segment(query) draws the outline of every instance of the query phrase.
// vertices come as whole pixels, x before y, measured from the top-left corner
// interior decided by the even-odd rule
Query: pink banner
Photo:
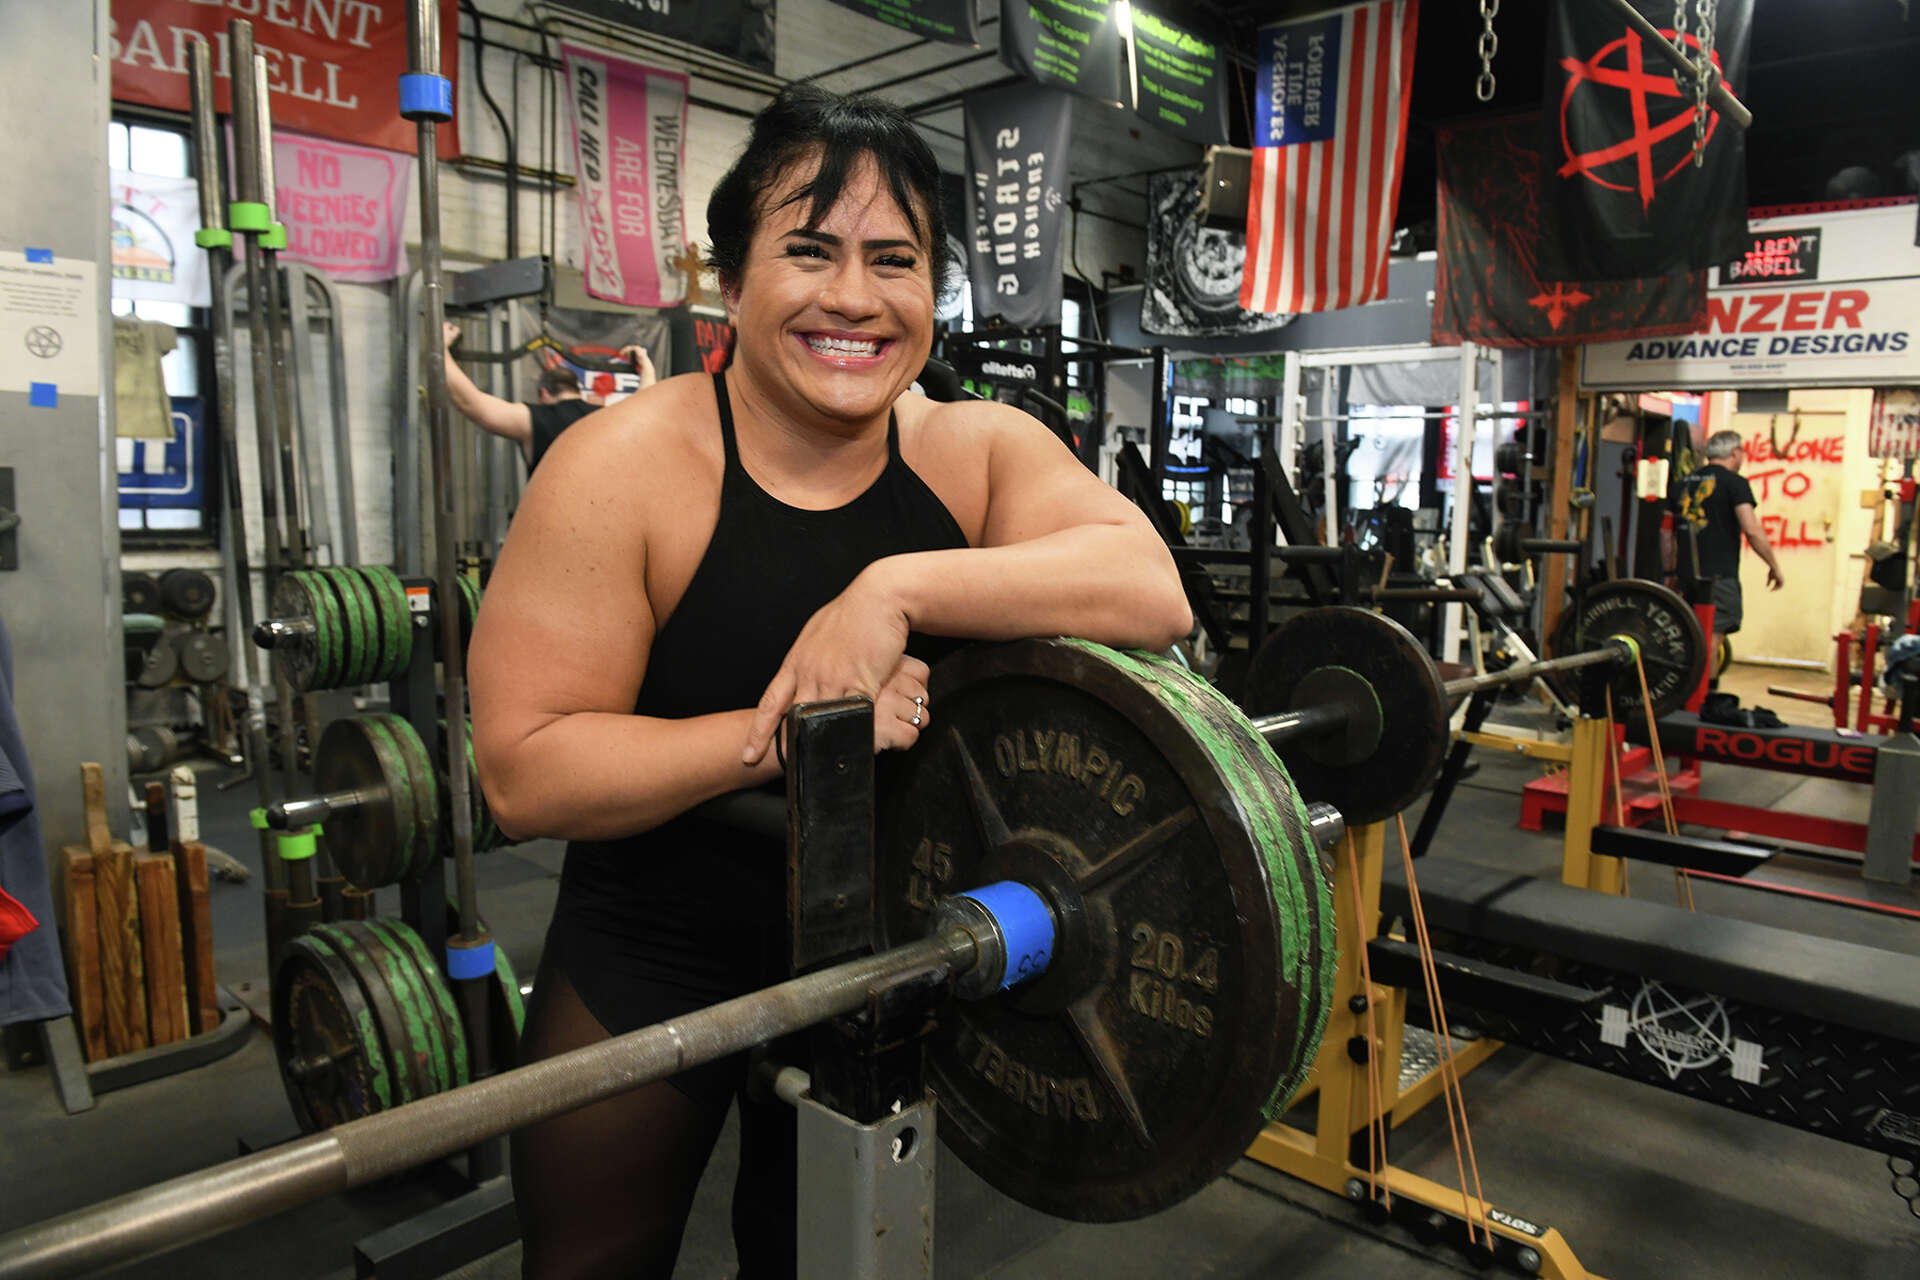
[[[686,75],[654,68],[598,50],[563,44],[585,247],[585,290],[595,297],[634,306],[671,307],[685,300],[686,280],[679,263],[685,251],[681,193],[688,86]]]
[[[404,232],[412,159],[405,154],[275,130],[274,159],[277,216],[287,227],[288,242],[282,256],[320,269],[339,282],[379,282],[402,276],[407,272]]]

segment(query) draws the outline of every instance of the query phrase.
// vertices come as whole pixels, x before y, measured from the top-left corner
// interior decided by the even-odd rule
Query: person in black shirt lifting
[[[1674,527],[1662,532],[1666,566],[1684,582],[1712,578],[1715,613],[1713,651],[1719,653],[1724,637],[1740,629],[1743,613],[1739,560],[1742,535],[1768,567],[1768,586],[1778,591],[1785,583],[1776,555],[1756,513],[1752,488],[1740,472],[1744,457],[1739,433],[1729,430],[1713,433],[1705,443],[1705,464],[1684,476],[1675,487],[1669,501]],[[1699,564],[1693,563],[1696,545]]]
[[[601,406],[583,399],[578,376],[562,364],[544,370],[538,384],[537,403],[529,404],[505,400],[480,390],[454,360],[451,349],[463,332],[455,322],[443,324],[446,378],[453,407],[483,430],[515,441],[532,471],[561,432]],[[658,377],[644,346],[629,345],[621,349],[620,356],[639,372],[639,390],[652,386]]]

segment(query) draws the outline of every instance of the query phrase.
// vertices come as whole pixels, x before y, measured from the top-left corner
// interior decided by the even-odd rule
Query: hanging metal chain
[[[1492,64],[1498,49],[1498,38],[1493,24],[1499,10],[1500,0],[1480,0],[1480,10],[1484,25],[1478,43],[1481,70],[1476,82],[1476,96],[1480,102],[1490,101],[1494,96],[1496,84]]]
[[[1694,110],[1694,138],[1693,165],[1698,168],[1704,165],[1708,114],[1707,102],[1711,78],[1714,74],[1713,55],[1716,33],[1717,11],[1716,0],[1696,0],[1696,8],[1698,51],[1695,59]]]

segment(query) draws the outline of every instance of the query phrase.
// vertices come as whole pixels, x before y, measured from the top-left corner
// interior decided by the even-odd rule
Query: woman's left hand
[[[905,611],[868,573],[863,573],[838,596],[816,612],[801,631],[759,703],[742,756],[743,763],[754,766],[764,758],[787,710],[795,704],[853,696],[876,698],[898,669],[908,641],[909,625]]]

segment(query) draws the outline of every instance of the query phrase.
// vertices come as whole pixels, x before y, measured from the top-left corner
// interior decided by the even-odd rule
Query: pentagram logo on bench
[[[1695,108],[1691,90],[1683,94],[1663,61],[1650,70],[1641,38],[1629,29],[1623,37],[1603,45],[1590,59],[1561,58],[1561,67],[1567,76],[1560,106],[1560,133],[1564,159],[1557,172],[1562,179],[1578,174],[1608,189],[1638,193],[1644,211],[1652,205],[1656,189],[1691,164]],[[1576,149],[1569,125],[1569,114],[1582,95],[1627,93],[1632,133],[1627,137],[1583,151]],[[1721,118],[1709,107],[1704,145],[1710,145]],[[1684,46],[1697,51],[1699,41],[1691,34],[1682,37]],[[1660,33],[1670,39],[1675,35],[1669,27]],[[1717,53],[1712,57],[1716,68],[1720,66]]]
[[[29,352],[39,358],[50,359],[62,350],[64,343],[58,331],[47,325],[35,325],[28,329],[24,336],[24,343]]]

